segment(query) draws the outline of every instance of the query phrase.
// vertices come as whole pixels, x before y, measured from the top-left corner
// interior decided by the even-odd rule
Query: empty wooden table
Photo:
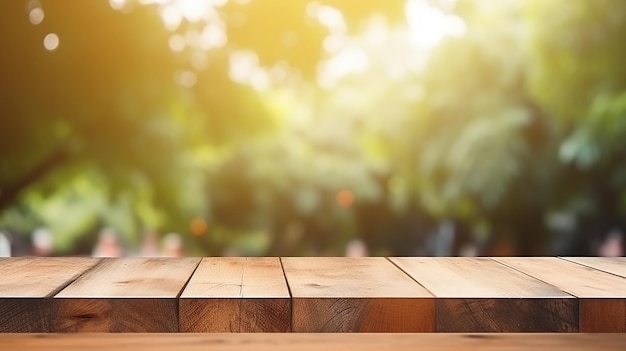
[[[129,332],[137,333],[190,332],[450,332],[626,332],[626,258],[423,258],[417,257],[395,258],[311,258],[307,257],[229,258],[207,257],[199,258],[0,258],[0,332]]]

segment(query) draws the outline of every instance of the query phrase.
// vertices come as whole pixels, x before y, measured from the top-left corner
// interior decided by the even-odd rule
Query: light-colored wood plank
[[[572,296],[552,286],[496,262],[488,258],[440,257],[406,257],[389,259],[419,282],[438,298],[571,298]]]
[[[384,258],[282,258],[283,266],[292,295],[292,328],[294,332],[424,332],[434,330],[434,300],[431,294]]]
[[[106,258],[98,265],[54,296],[54,316],[53,331],[72,332],[178,332],[178,303],[177,298],[201,259],[199,258]]]
[[[20,258],[0,258],[0,332],[50,332],[50,318],[51,301],[49,297],[78,277],[78,276],[98,263],[100,259],[86,258],[45,258],[24,257]]]
[[[585,350],[610,351],[626,349],[626,334],[434,334],[430,333],[414,334],[352,334],[348,333],[324,334],[141,334],[10,334],[0,335],[0,344],[9,350],[40,351],[62,350],[66,351],[95,349],[105,351],[156,351],[169,350],[192,351],[208,350],[219,351],[290,351],[294,350],[315,351],[343,350],[348,351],[377,351],[381,350],[410,351],[417,350],[430,351],[467,350],[498,351],[502,350],[515,351],[529,350],[538,351],[580,351]]]
[[[573,262],[606,272],[623,277],[626,277],[626,257],[562,257],[561,259]]]
[[[286,332],[290,330],[291,307],[289,292],[279,257],[259,258],[213,258],[203,259],[181,295],[179,312],[181,331],[186,332]]]
[[[386,259],[379,257],[354,258],[334,257],[290,257],[282,259],[284,269],[293,297],[304,298],[308,297],[315,298],[325,297],[364,298],[433,298],[429,292],[396,267],[389,263]]]
[[[0,258],[0,298],[10,298],[14,297],[27,298],[41,298],[46,297],[63,287],[82,273],[97,264],[101,260],[96,258],[74,257],[59,258],[47,257],[18,257],[14,258]]]
[[[123,258],[106,258],[96,267],[58,293],[54,298],[173,298],[177,297],[200,261],[200,258],[152,258],[127,257]]]
[[[581,332],[626,332],[626,278],[621,277],[562,259],[550,257],[518,258],[504,257],[496,260],[529,275],[553,285],[577,297],[580,311],[579,326]]]
[[[552,257],[527,257],[523,258],[511,257],[494,258],[494,259],[524,273],[553,285],[566,292],[580,298],[626,298],[626,279],[588,267],[561,259]]]
[[[575,298],[554,287],[487,258],[424,258],[411,257],[407,258],[391,258],[392,261],[430,291],[437,299],[437,330],[448,332],[570,332],[578,330],[578,310]]]

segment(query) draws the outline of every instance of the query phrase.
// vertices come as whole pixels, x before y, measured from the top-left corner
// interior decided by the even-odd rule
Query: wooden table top
[[[278,334],[250,334],[246,333],[232,334],[189,334],[185,333],[171,334],[138,333],[130,334],[101,334],[84,333],[80,334],[0,334],[0,346],[4,350],[37,351],[81,351],[90,349],[120,351],[163,351],[167,350],[186,351],[289,351],[296,350],[319,351],[377,351],[381,350],[410,351],[416,350],[431,351],[465,350],[498,351],[502,350],[515,351],[529,350],[536,351],[576,351],[588,350],[609,351],[626,349],[626,334],[589,334],[585,333],[569,334],[544,333],[538,334],[456,334],[452,333],[444,334],[423,333],[417,334],[397,334],[393,333],[379,334],[363,333],[359,334],[349,333],[320,334],[300,333]]]
[[[626,332],[626,258],[571,257],[509,258],[425,258],[421,257],[389,258],[378,257],[360,258],[265,257],[261,258],[42,258],[0,258],[0,332],[114,332],[155,333],[178,332],[384,332],[388,333],[443,332],[455,333],[576,332]]]

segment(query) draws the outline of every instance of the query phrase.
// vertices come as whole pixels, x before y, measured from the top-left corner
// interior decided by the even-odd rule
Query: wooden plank
[[[391,260],[431,292],[437,299],[437,331],[448,332],[573,332],[578,330],[578,307],[575,298],[547,284],[486,258],[392,258]]]
[[[562,257],[562,259],[583,265],[599,270],[606,272],[626,278],[626,257]]]
[[[179,304],[180,328],[181,332],[289,332],[291,325],[291,306],[289,292],[279,258],[215,258],[204,258],[193,275],[181,296]]]
[[[53,330],[59,332],[178,332],[178,309],[177,298],[199,262],[201,258],[106,258],[98,265],[54,296],[53,313]]]
[[[580,313],[579,320],[579,328],[581,332],[626,332],[626,278],[621,277],[561,259],[549,257],[538,257],[536,258],[497,258],[498,261],[536,278],[556,286],[560,289],[578,297]]]
[[[51,296],[75,279],[81,274],[98,263],[100,259],[84,258],[4,258],[0,259],[0,332],[50,332],[50,314],[52,303]]]
[[[292,295],[292,331],[297,332],[421,332],[434,331],[434,300],[431,294],[384,258],[314,258],[282,258],[284,270]]]
[[[485,351],[498,351],[502,350],[515,351],[529,350],[538,351],[581,351],[585,350],[610,351],[626,349],[626,334],[469,334],[436,334],[432,333],[410,334],[354,334],[346,333],[324,334],[185,334],[10,334],[0,335],[0,345],[11,350],[36,351],[62,350],[67,351],[79,351],[93,349],[119,351],[158,351],[165,350],[198,351],[210,350],[219,351],[289,351],[293,350],[314,351],[342,350],[349,351],[376,351],[383,350],[406,351],[420,350],[427,351],[445,351],[449,350],[464,351],[480,350]]]

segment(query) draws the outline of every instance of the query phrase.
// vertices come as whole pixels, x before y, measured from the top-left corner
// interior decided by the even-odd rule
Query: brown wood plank
[[[504,257],[497,260],[520,271],[553,285],[577,297],[580,311],[579,326],[581,332],[626,332],[626,278],[621,277],[561,259],[549,257],[525,258],[508,258]]]
[[[51,296],[64,287],[81,274],[98,263],[100,259],[86,258],[43,258],[24,257],[20,258],[0,258],[0,332],[47,332],[51,331],[50,322],[50,316],[52,304]]]
[[[391,260],[426,288],[436,297],[437,331],[448,332],[574,332],[578,330],[578,307],[576,299],[552,286],[486,258],[392,258]]]
[[[431,294],[384,258],[313,258],[282,258],[285,273],[292,295],[292,331],[297,332],[423,332],[434,331],[434,300]]]
[[[182,294],[180,300],[180,331],[185,332],[289,332],[291,325],[291,306],[289,292],[279,258],[275,257],[263,258],[214,258],[203,259]]]
[[[606,272],[626,278],[626,257],[562,257],[562,259],[583,265],[599,270]]]
[[[57,294],[54,298],[53,311],[54,315],[52,329],[59,332],[178,332],[178,307],[177,298],[199,262],[201,258],[106,258],[98,265]]]
[[[475,350],[490,351],[506,350],[511,351],[531,350],[536,351],[581,351],[586,350],[609,351],[626,349],[626,334],[556,334],[552,333],[532,334],[438,334],[431,333],[411,334],[355,334],[345,333],[323,334],[150,334],[139,333],[135,334],[8,334],[0,335],[0,344],[9,350],[38,351],[60,350],[69,351],[78,351],[94,349],[105,351],[160,351],[165,350],[198,351],[210,350],[219,351],[290,351],[294,350],[313,351],[343,350],[348,351],[377,351],[381,350],[410,351],[418,350],[429,351],[471,351]]]

